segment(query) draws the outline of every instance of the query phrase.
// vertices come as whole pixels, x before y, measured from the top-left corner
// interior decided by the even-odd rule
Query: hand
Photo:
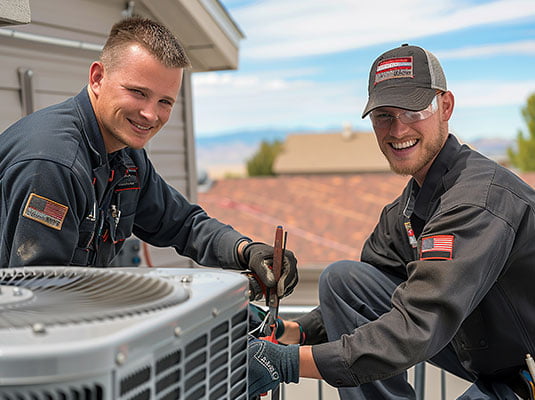
[[[294,345],[284,346],[253,338],[249,340],[248,349],[249,355],[248,364],[249,368],[248,383],[249,398],[259,395],[273,389],[282,382],[287,383],[293,382],[298,384],[299,380],[299,345]]]
[[[275,277],[272,270],[274,250],[273,246],[258,242],[253,242],[246,245],[243,250],[243,258],[249,269],[269,288],[275,287]],[[297,261],[292,251],[285,249],[284,254],[280,280],[277,286],[277,295],[281,298],[287,296],[292,293],[294,288],[297,284],[298,280],[297,265]]]

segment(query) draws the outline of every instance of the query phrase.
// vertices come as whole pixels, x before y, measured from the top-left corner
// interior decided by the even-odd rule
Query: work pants
[[[338,340],[342,334],[351,334],[354,329],[376,319],[381,315],[387,312],[392,308],[391,297],[397,286],[403,281],[399,278],[383,272],[366,263],[351,261],[340,261],[331,265],[324,270],[320,278],[319,289],[320,308],[325,325],[329,341]],[[433,364],[457,376],[473,383],[469,388],[458,400],[514,400],[519,399],[508,386],[502,384],[486,383],[476,380],[474,376],[463,368],[450,344],[438,354],[428,361]],[[339,388],[340,400],[395,400],[416,399],[415,393],[411,385],[407,381],[407,372],[385,380],[368,383],[352,388]]]

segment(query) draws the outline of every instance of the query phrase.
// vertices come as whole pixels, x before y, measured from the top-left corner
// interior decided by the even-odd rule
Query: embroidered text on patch
[[[403,57],[389,59],[381,61],[377,66],[375,78],[375,84],[389,79],[398,78],[413,78],[413,56]]]
[[[434,236],[426,237],[422,239],[420,255],[420,260],[428,260],[432,259],[437,260],[451,260],[453,253],[454,235],[436,235]]]
[[[128,190],[140,190],[140,185],[138,180],[137,167],[128,167],[123,178],[118,182],[115,192],[123,191]]]
[[[68,210],[68,207],[34,193],[31,193],[22,215],[57,230],[61,230],[64,220]]]

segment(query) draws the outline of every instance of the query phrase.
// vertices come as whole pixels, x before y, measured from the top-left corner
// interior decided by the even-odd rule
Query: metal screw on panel
[[[212,311],[212,315],[213,317],[217,317],[219,314],[219,310],[217,308],[213,308]]]
[[[182,283],[191,283],[192,279],[192,277],[188,275],[186,275],[182,277],[181,280]]]
[[[175,336],[178,337],[182,334],[182,329],[179,327],[175,327],[174,332]]]
[[[126,355],[124,353],[120,352],[116,354],[116,360],[115,360],[118,365],[123,365],[125,363],[126,359]]]
[[[34,323],[32,326],[32,331],[36,334],[45,334],[46,332],[46,328],[44,324],[40,323]]]

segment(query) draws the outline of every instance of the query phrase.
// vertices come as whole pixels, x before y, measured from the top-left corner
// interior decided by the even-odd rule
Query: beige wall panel
[[[34,110],[61,102],[68,97],[78,93],[87,83],[89,65],[99,56],[99,52],[52,45],[1,36],[0,41],[0,119],[0,133],[22,116],[19,89],[20,85],[17,70],[20,66],[33,70]],[[121,18],[121,12],[125,7],[126,1],[120,0],[31,0],[32,23],[26,26],[14,26],[9,29],[55,38],[64,38],[99,45],[103,44],[112,25]],[[185,111],[184,91],[181,91],[168,124],[151,142],[148,147],[149,155],[157,170],[171,186],[186,195],[188,190],[185,127],[184,117]],[[151,253],[153,264],[161,266],[191,266],[192,262],[177,255],[173,249],[153,249]],[[143,4],[136,2],[136,13],[152,17]]]
[[[153,266],[156,267],[191,267],[196,265],[192,260],[186,257],[180,256],[174,249],[170,248],[162,248],[156,247],[149,245],[148,248],[150,258]],[[146,263],[143,265],[147,265],[145,259],[142,260]]]
[[[165,178],[166,182],[171,186],[177,190],[187,198],[188,198],[187,194],[186,193],[186,183],[185,179],[173,178]]]
[[[15,122],[21,117],[21,109],[19,93],[13,90],[7,90],[0,88],[0,134],[8,127]]]
[[[63,38],[98,45],[103,45],[112,25],[123,17],[122,13],[126,7],[126,0],[30,0],[32,19],[31,24],[8,27],[12,30],[58,38]],[[144,5],[136,2],[135,13],[143,16],[154,18]]]
[[[44,48],[38,49],[15,48],[5,45],[0,39],[0,57],[2,61],[0,64],[0,87],[19,89],[19,84],[17,71],[19,67],[31,69],[34,73],[33,80],[33,86],[36,91],[53,91],[57,93],[65,93],[66,97],[78,91],[87,83],[89,67],[94,58],[88,58],[70,57],[51,52]]]
[[[118,0],[68,0],[68,6],[66,0],[30,0],[32,21],[29,25],[17,27],[16,30],[58,37],[66,37],[75,40],[103,43],[112,24],[122,18],[121,12],[125,7],[126,1]],[[71,32],[66,36],[64,31]]]
[[[159,174],[166,178],[185,178],[185,155],[183,151],[177,154],[171,153],[163,154],[165,153],[155,153],[151,152],[150,157],[154,164]]]
[[[158,134],[151,139],[150,144],[148,148],[151,154],[164,153],[174,153],[178,152],[183,151],[184,147],[184,136],[183,129],[176,128],[171,130],[168,126],[168,129],[162,130]]]
[[[151,139],[150,144],[148,148],[151,153],[155,153],[160,152],[165,153],[183,151],[185,139],[184,134],[185,126],[183,118],[183,113],[180,104],[176,104],[172,116],[164,128]]]

